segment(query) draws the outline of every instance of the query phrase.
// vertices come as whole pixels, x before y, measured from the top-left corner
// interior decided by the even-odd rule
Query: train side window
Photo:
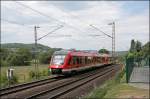
[[[70,57],[68,63],[68,65],[71,65],[72,63],[72,57]]]
[[[79,57],[79,64],[82,64],[82,57]]]
[[[77,64],[80,64],[79,60],[80,61],[79,57],[78,56],[77,59]]]
[[[85,55],[84,59],[85,65],[86,63],[86,57]]]
[[[85,64],[85,59],[84,61],[85,57],[83,55],[82,60],[82,64]]]
[[[77,57],[73,56],[73,65],[77,64],[76,63],[76,58]]]
[[[85,56],[85,64],[87,64],[87,56]]]

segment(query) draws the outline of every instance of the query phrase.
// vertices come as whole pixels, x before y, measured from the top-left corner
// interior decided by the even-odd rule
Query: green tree
[[[134,53],[130,52],[129,52],[126,57],[129,58],[134,58]]]
[[[51,59],[51,57],[54,52],[54,50],[50,50],[47,52],[41,52],[39,55],[39,59],[40,63],[45,64],[49,64]]]
[[[0,61],[0,65],[3,66],[8,66],[9,65],[7,61],[6,60],[10,53],[10,51],[8,49],[4,48],[0,48],[0,58],[1,56]]]
[[[134,52],[135,50],[135,44],[136,44],[133,38],[131,41],[130,52]]]
[[[7,63],[8,61],[9,65],[15,65],[19,66],[24,65],[29,65],[31,60],[32,54],[31,56],[31,52],[27,49],[23,48],[19,48],[17,51],[10,54],[9,55],[7,58]]]
[[[30,51],[28,51],[30,50],[25,48],[22,48],[18,49],[18,51],[16,53],[19,59],[20,63],[20,65],[29,65],[32,58],[32,55]]]
[[[20,62],[18,56],[14,53],[10,54],[9,55],[7,58],[7,61],[9,65],[20,65]]]
[[[97,52],[102,53],[110,54],[108,53],[110,52],[106,49],[101,49]]]
[[[142,47],[142,43],[139,41],[137,41],[135,47],[136,51],[139,52],[141,51]]]

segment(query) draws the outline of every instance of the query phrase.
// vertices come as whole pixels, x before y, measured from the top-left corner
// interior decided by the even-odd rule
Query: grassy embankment
[[[29,66],[16,66],[10,67],[14,69],[14,74],[17,79],[17,82],[15,83],[19,83],[28,82],[33,80],[35,79],[30,76],[33,75],[33,71],[35,71],[35,66],[33,65]],[[9,67],[1,67],[1,75],[2,79],[1,77],[1,82],[0,82],[2,86],[3,88],[3,86],[7,86],[6,82],[7,84],[8,82],[6,76],[6,71],[7,71]],[[49,67],[48,63],[46,66],[45,64],[43,65],[39,64],[38,69],[39,67],[38,71],[39,69],[39,73],[41,73],[41,75],[44,75],[44,73],[47,73],[48,69],[48,65]]]
[[[124,70],[120,72],[117,76],[110,80],[105,82],[102,86],[97,88],[87,96],[85,97],[88,98],[101,98],[99,99],[108,98],[106,99],[112,98],[116,99],[117,98],[141,98],[139,99],[143,98],[141,99],[145,98],[149,98],[149,90],[136,88],[136,87],[131,86],[128,84],[126,82],[125,70]]]

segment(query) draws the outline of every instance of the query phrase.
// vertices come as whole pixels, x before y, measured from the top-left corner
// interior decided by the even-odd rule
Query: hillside
[[[127,51],[116,51],[116,55],[121,56],[123,56],[127,54],[129,52]]]
[[[26,48],[30,50],[31,52],[34,51],[34,46],[36,45],[32,44],[28,44],[18,43],[4,43],[6,44],[1,44],[1,48],[7,48],[13,50],[15,50],[19,48]],[[59,50],[62,48],[51,48],[47,46],[40,44],[37,45],[39,51],[47,51],[51,49],[55,50]]]

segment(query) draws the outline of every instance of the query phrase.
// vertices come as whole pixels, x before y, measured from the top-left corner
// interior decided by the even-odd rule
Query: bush
[[[48,76],[49,73],[48,70],[42,70],[44,71],[39,71],[36,75],[36,72],[34,71],[30,71],[29,74],[29,78],[32,79],[36,77],[39,77],[37,78],[44,76]]]
[[[115,78],[115,82],[117,83],[121,83],[120,82],[123,77],[125,73],[125,69],[123,69]]]
[[[8,84],[8,80],[6,75],[1,75],[0,82],[2,86],[2,87],[7,85]]]
[[[85,98],[94,98],[98,99],[96,98],[103,99],[104,98],[108,91],[118,84],[119,83],[120,83],[122,77],[124,76],[125,70],[123,69],[120,73],[116,74],[118,75],[114,77],[116,78],[111,80],[106,81],[106,82],[102,87],[98,88],[97,88],[88,96]]]
[[[10,84],[17,84],[18,82],[18,76],[14,75],[10,81]]]
[[[12,78],[11,80],[10,78],[10,82],[8,79],[6,75],[1,75],[0,82],[2,87],[6,87],[7,86],[10,84],[11,85],[19,83],[18,82],[18,76],[14,75]]]
[[[29,74],[29,78],[32,79],[35,77],[35,72],[34,71],[30,71]]]
[[[42,72],[42,76],[48,76],[49,73],[48,70],[43,70]]]
[[[4,60],[1,60],[0,62],[1,66],[9,66],[8,62]]]

